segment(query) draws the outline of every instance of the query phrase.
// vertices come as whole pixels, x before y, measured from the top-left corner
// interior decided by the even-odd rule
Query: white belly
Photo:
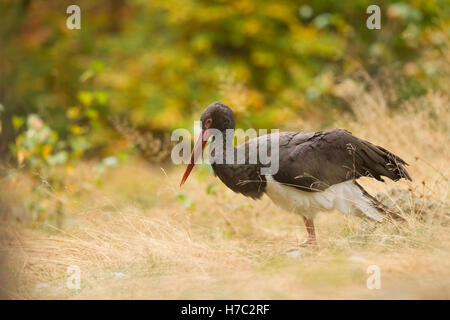
[[[282,184],[274,180],[272,176],[268,175],[266,177],[267,184],[266,187],[266,193],[276,205],[288,211],[300,214],[310,219],[314,218],[316,214],[320,211],[337,209],[344,214],[349,214],[362,213],[375,220],[382,221],[382,216],[372,206],[369,199],[364,196],[361,190],[352,180],[337,184],[331,186],[324,191],[318,192],[311,192],[303,191],[294,187]]]

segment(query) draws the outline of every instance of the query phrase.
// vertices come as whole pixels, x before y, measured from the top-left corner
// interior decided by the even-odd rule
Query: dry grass
[[[305,251],[297,257],[289,257],[284,253],[303,239],[305,232],[300,217],[277,209],[266,196],[262,201],[253,201],[233,193],[211,176],[193,175],[182,190],[191,204],[187,209],[177,198],[182,168],[175,168],[167,174],[158,168],[150,167],[142,161],[134,160],[108,173],[104,188],[70,200],[64,225],[61,230],[30,229],[24,222],[4,221],[0,224],[0,248],[3,258],[0,267],[3,272],[3,296],[9,298],[101,298],[163,298],[236,298],[287,299],[316,298],[431,298],[450,299],[450,225],[448,207],[448,190],[449,96],[431,92],[425,99],[410,102],[403,113],[389,114],[375,85],[369,90],[359,87],[358,82],[346,81],[335,92],[348,101],[355,110],[358,121],[348,119],[337,125],[348,129],[358,136],[384,146],[397,154],[411,164],[409,170],[415,181],[383,184],[366,179],[361,182],[372,192],[386,190],[393,187],[411,190],[425,205],[430,201],[441,203],[440,210],[422,216],[406,215],[406,221],[380,224],[357,218],[347,218],[338,213],[318,215],[317,223],[320,251]],[[66,267],[77,264],[81,270],[81,289],[74,291],[65,288]],[[379,291],[366,289],[367,267],[374,264],[380,266],[382,287]],[[80,180],[89,173],[90,165],[86,163],[78,168]],[[208,194],[205,187],[210,183],[215,183],[214,194]]]

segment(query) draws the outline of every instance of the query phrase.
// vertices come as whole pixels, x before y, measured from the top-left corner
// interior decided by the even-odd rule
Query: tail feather
[[[396,181],[402,178],[412,181],[412,179],[405,167],[406,166],[408,166],[408,163],[398,156],[394,154],[382,147],[378,146],[376,147],[378,148],[384,152],[388,161],[387,165],[391,171],[392,170],[393,170],[397,178],[392,180]]]
[[[360,189],[366,199],[369,200],[371,207],[375,209],[377,212],[383,216],[387,216],[394,219],[399,219],[404,220],[404,218],[398,214],[394,212],[371,195],[359,184],[355,181],[354,180],[355,185]],[[380,222],[379,220],[374,218],[370,215],[365,212],[364,211],[365,214],[374,219]]]

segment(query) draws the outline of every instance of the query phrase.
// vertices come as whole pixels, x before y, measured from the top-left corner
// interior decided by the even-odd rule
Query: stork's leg
[[[307,239],[300,245],[303,246],[317,246],[317,243],[315,233],[314,223],[312,219],[309,219],[303,216],[303,221],[304,221],[307,232]]]

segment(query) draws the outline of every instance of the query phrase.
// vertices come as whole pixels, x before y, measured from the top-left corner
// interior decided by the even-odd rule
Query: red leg
[[[307,238],[302,245],[303,246],[310,246],[308,245],[316,246],[317,244],[315,233],[314,224],[312,219],[309,219],[303,216],[303,218],[307,232],[308,235]]]

